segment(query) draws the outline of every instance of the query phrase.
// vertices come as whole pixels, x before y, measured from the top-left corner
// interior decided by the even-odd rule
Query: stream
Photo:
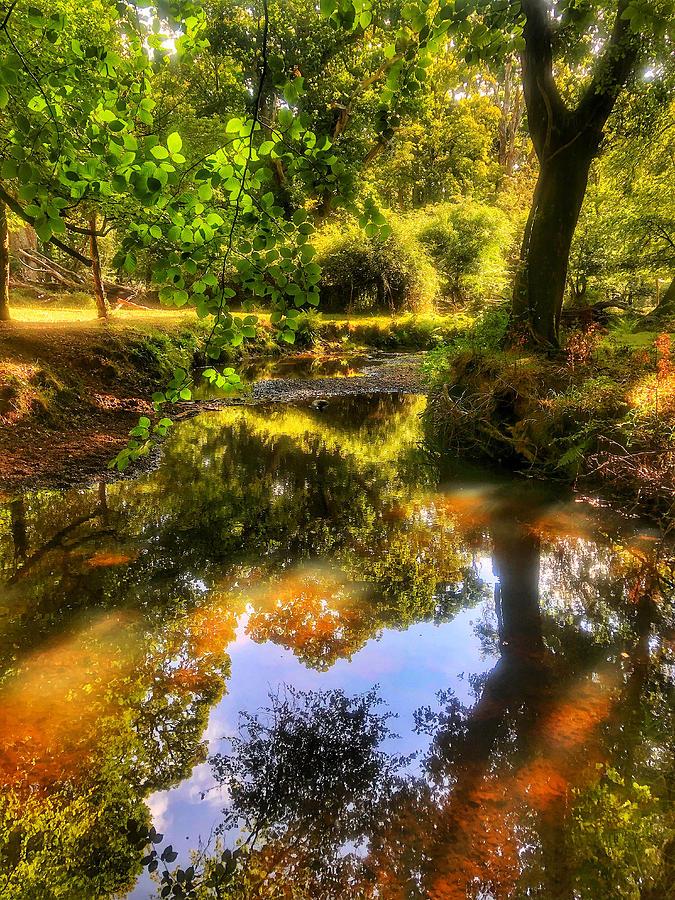
[[[147,898],[158,896],[163,861],[152,875],[144,865],[143,835],[154,826],[159,854],[170,846],[168,869],[193,864],[198,875],[223,858],[230,898],[498,900],[507,897],[662,900],[672,889],[674,856],[675,552],[653,526],[562,487],[435,459],[421,445],[424,396],[372,380],[372,359],[290,362],[246,373],[261,380],[255,404],[210,409],[177,425],[156,468],[125,479],[61,491],[42,489],[0,499],[0,898]],[[272,377],[320,385],[282,403],[265,380]],[[341,378],[361,385],[340,393],[318,383]]]

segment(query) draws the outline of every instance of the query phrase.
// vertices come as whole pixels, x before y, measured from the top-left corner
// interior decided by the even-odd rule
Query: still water
[[[331,400],[324,410],[295,405],[229,409],[202,415],[178,427],[157,470],[129,480],[63,492],[43,491],[0,499],[0,896],[10,898],[148,898],[157,895],[164,861],[152,876],[143,865],[148,828],[155,826],[158,854],[170,845],[168,869],[193,863],[199,898],[360,898],[659,900],[673,896],[675,853],[673,725],[675,568],[672,547],[647,526],[553,487],[440,466],[420,447],[423,397],[363,396]]]

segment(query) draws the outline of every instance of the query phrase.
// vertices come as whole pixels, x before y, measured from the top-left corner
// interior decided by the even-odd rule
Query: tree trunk
[[[97,236],[97,217],[95,213],[90,216],[89,224],[90,232],[90,247],[92,262],[92,271],[98,318],[108,318],[109,310],[101,273],[100,259]]]
[[[554,346],[558,343],[558,331],[566,282],[570,248],[585,193],[590,165],[595,155],[573,145],[542,164],[537,183],[521,249],[520,261],[514,289],[513,304],[514,319],[529,322],[535,338]]]
[[[5,204],[0,200],[0,321],[7,321],[10,319],[9,300],[10,266],[9,243],[9,235],[6,210]]]
[[[604,126],[627,79],[635,67],[641,45],[623,16],[629,0],[619,0],[611,35],[595,62],[593,74],[574,109],[568,106],[559,91],[553,74],[552,27],[549,6],[545,0],[520,0],[526,18],[523,34],[525,44],[522,56],[523,89],[527,111],[529,132],[539,161],[540,171],[524,236],[513,296],[514,319],[525,322],[537,343],[556,347],[571,243],[586,189],[590,165],[599,150]]]
[[[674,275],[667,289],[661,296],[656,307],[645,317],[645,321],[652,321],[656,324],[675,317],[675,277]]]

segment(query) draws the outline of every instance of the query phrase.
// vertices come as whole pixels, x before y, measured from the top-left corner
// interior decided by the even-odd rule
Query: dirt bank
[[[149,410],[148,398],[172,365],[190,365],[198,344],[197,330],[177,320],[158,318],[144,321],[142,327],[123,322],[78,322],[62,325],[16,322],[0,323],[0,480],[7,485],[44,473],[70,472],[77,469],[89,475],[89,460],[113,456],[140,414]]]

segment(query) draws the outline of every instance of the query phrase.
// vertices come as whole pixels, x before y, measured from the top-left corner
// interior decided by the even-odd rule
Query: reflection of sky
[[[225,697],[212,711],[206,734],[210,752],[227,752],[228,744],[222,738],[235,733],[239,710],[253,711],[267,704],[268,694],[285,683],[302,690],[325,690],[339,688],[349,695],[363,693],[376,684],[389,709],[399,716],[390,722],[391,730],[401,737],[384,745],[389,752],[406,754],[427,748],[428,737],[413,733],[413,712],[422,705],[433,705],[437,691],[451,688],[464,703],[470,700],[469,681],[461,676],[486,671],[494,665],[494,659],[484,658],[472,624],[491,613],[491,601],[470,610],[463,610],[449,623],[438,626],[425,623],[415,625],[406,631],[385,631],[379,640],[372,640],[349,660],[339,660],[328,672],[319,672],[306,668],[291,652],[272,643],[256,644],[244,634],[244,625],[240,626],[236,641],[229,647],[233,669]],[[157,830],[165,835],[163,845],[170,844],[180,853],[179,862],[188,860],[188,851],[209,835],[220,818],[219,812],[228,799],[214,790],[201,797],[213,784],[208,763],[196,767],[190,779],[173,789],[152,795],[148,801]],[[154,893],[148,875],[143,875],[129,897],[135,900],[144,900]],[[480,560],[480,574],[490,584],[493,580],[489,559]]]

